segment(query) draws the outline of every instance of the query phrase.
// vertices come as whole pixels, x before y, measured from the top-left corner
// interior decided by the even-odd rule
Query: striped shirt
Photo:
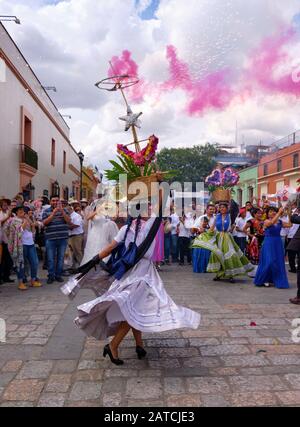
[[[52,220],[49,224],[45,226],[45,236],[46,240],[67,239],[68,239],[69,235],[69,227],[67,223],[65,221],[62,214],[59,212],[57,212]],[[43,221],[46,219],[51,215],[52,215],[53,209],[50,207],[43,212],[43,218],[42,216]],[[65,213],[68,214],[68,213],[65,209]]]

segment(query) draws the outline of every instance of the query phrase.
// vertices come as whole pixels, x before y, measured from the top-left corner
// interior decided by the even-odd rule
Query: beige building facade
[[[26,198],[31,199],[44,195],[50,196],[53,192],[65,198],[72,196],[78,198],[80,190],[80,162],[76,151],[70,141],[70,130],[63,118],[22,54],[2,24],[0,22],[0,196],[14,197],[18,193],[22,191]]]

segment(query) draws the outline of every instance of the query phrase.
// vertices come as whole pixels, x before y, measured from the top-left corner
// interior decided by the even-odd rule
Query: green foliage
[[[208,143],[205,145],[200,145],[189,148],[173,148],[169,149],[165,148],[157,154],[157,162],[159,170],[172,171],[172,180],[180,182],[204,182],[206,177],[211,173],[216,164],[214,158],[219,152],[216,146]]]
[[[129,181],[137,178],[142,176],[142,171],[144,176],[148,176],[155,171],[154,164],[146,163],[143,169],[139,167],[134,163],[133,159],[123,156],[116,156],[121,163],[115,162],[117,161],[109,160],[113,168],[109,170],[105,170],[105,176],[108,180],[119,182],[119,175],[126,174]]]

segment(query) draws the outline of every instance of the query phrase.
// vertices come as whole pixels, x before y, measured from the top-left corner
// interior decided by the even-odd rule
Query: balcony
[[[22,166],[28,169],[30,168],[34,174],[38,169],[38,155],[36,151],[32,150],[29,146],[25,145],[21,145],[20,148],[21,148],[20,153],[20,168],[21,170]]]

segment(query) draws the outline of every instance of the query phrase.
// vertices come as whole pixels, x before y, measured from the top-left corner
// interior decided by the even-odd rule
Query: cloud
[[[124,50],[130,52],[130,58],[137,64],[141,85],[134,89],[131,105],[134,112],[143,111],[140,138],[145,138],[154,132],[160,139],[160,146],[188,146],[209,141],[234,142],[236,119],[239,125],[239,140],[245,139],[246,143],[269,142],[295,130],[298,125],[299,112],[294,95],[295,88],[288,79],[291,69],[299,67],[299,33],[295,34],[295,38],[273,48],[271,57],[266,56],[270,46],[265,40],[279,40],[282,29],[291,27],[294,18],[300,11],[299,0],[251,0],[189,0],[187,5],[187,0],[161,0],[155,13],[156,19],[143,20],[143,13],[153,5],[151,1],[119,0],[102,1],[96,0],[72,0],[56,2],[42,1],[0,0],[1,13],[18,15],[23,25],[7,24],[7,28],[42,82],[57,87],[58,92],[51,95],[58,108],[73,117],[70,123],[72,141],[76,149],[84,151],[89,160],[103,169],[115,154],[116,144],[129,142],[130,134],[123,131],[123,123],[117,119],[126,112],[120,93],[99,91],[93,84],[107,76],[109,69],[108,61],[114,56],[120,58]],[[268,68],[266,60],[275,59],[278,53],[278,61]]]

